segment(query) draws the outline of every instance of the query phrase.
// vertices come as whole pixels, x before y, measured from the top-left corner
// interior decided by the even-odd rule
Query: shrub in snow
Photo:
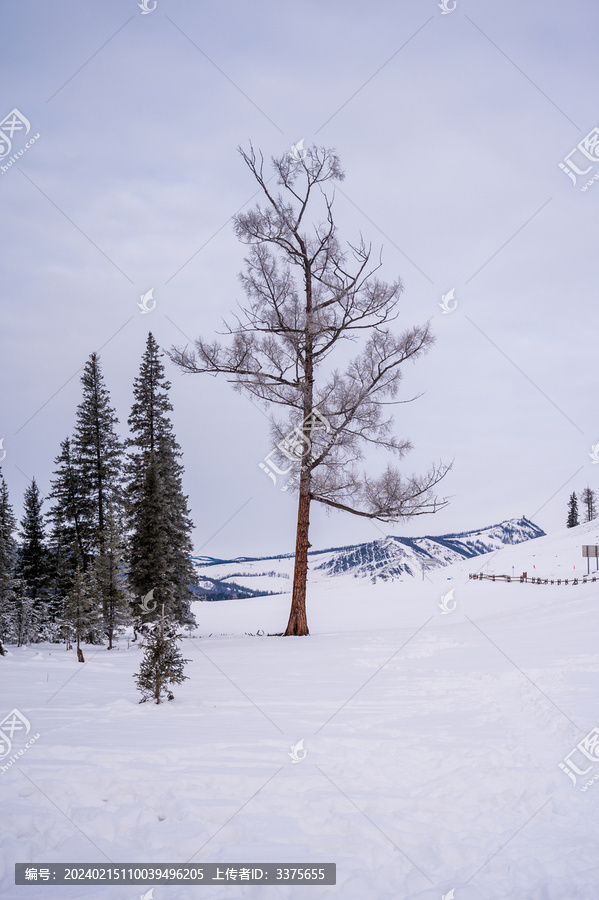
[[[169,685],[180,684],[188,678],[183,673],[185,664],[190,661],[183,658],[177,644],[177,637],[176,628],[172,625],[161,622],[149,626],[149,633],[145,643],[145,650],[139,673],[134,673],[138,688],[142,694],[141,703],[153,698],[157,704],[165,699],[172,700],[174,696]]]

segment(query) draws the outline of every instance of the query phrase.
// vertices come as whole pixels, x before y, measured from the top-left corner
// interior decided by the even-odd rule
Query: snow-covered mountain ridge
[[[372,541],[354,545],[310,551],[310,571],[327,576],[352,575],[359,578],[404,579],[421,575],[423,569],[448,565],[500,549],[544,536],[544,531],[525,517],[507,520],[495,525],[466,532],[411,538],[388,536]],[[209,599],[239,598],[289,590],[289,581],[293,565],[293,553],[269,557],[239,557],[232,560],[226,560],[203,556],[192,557],[200,580],[199,594]]]

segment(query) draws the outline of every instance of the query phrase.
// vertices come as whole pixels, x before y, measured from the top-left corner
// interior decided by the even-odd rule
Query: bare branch
[[[434,494],[434,489],[450,470],[451,466],[432,467],[424,476],[415,476],[405,479],[396,468],[389,466],[379,479],[371,479],[364,475],[360,480],[354,473],[354,478],[346,476],[345,496],[349,495],[346,502],[339,498],[340,492],[338,483],[333,490],[330,483],[323,482],[320,493],[316,484],[312,493],[313,500],[334,508],[342,509],[355,515],[385,522],[396,522],[409,517],[437,512],[448,504],[448,498],[440,499]]]

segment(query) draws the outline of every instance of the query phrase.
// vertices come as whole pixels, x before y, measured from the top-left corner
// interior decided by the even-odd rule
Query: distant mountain
[[[320,572],[323,577],[346,575],[365,578],[386,580],[392,578],[402,580],[418,576],[429,566],[443,566],[543,536],[543,530],[523,516],[475,531],[414,538],[390,536],[366,543],[310,552],[310,572]],[[230,561],[205,556],[192,558],[197,569],[200,585],[196,590],[197,595],[205,600],[240,599],[289,591],[294,558],[292,553],[268,557],[239,557]]]
[[[198,570],[198,587],[192,587],[193,593],[201,600],[216,600],[244,599],[281,593],[284,591],[263,588],[255,589],[232,580],[237,577],[243,579],[260,578],[262,583],[265,579],[288,579],[289,575],[274,571],[264,572],[255,572],[248,570],[235,573],[227,573],[213,572],[211,577],[202,570],[209,566],[228,568],[238,566],[240,562],[261,562],[265,560],[253,560],[249,558],[243,558],[230,561],[218,560],[211,561],[206,557],[192,557],[192,561]]]
[[[414,577],[422,572],[422,568],[431,565],[442,566],[491,552],[507,545],[521,543],[544,535],[543,530],[524,517],[519,519],[512,519],[493,526],[474,531],[416,538],[406,538],[391,536],[363,544],[317,552],[318,556],[323,557],[316,567],[332,575],[349,573],[359,577],[401,578],[405,576]]]

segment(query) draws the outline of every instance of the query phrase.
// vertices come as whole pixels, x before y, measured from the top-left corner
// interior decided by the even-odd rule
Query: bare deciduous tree
[[[333,216],[334,193],[331,184],[344,178],[337,154],[331,149],[311,147],[302,160],[288,154],[272,160],[279,191],[275,192],[265,174],[263,156],[251,148],[239,151],[263,193],[263,204],[235,217],[236,236],[250,248],[241,280],[247,299],[232,327],[225,323],[228,345],[197,339],[194,348],[172,348],[170,358],[187,373],[227,374],[236,387],[265,402],[289,409],[286,424],[270,415],[275,447],[274,455],[287,470],[271,465],[278,474],[289,470],[289,460],[297,462],[293,486],[299,494],[295,563],[291,610],[285,635],[308,635],[305,604],[308,561],[310,504],[314,501],[367,518],[388,522],[436,511],[447,503],[435,496],[434,489],[449,467],[433,465],[425,475],[405,477],[392,463],[377,478],[359,470],[366,447],[381,448],[400,461],[412,445],[393,436],[393,422],[384,409],[397,396],[402,365],[425,354],[434,342],[428,323],[393,335],[388,325],[397,318],[401,282],[387,283],[376,277],[381,261],[371,262],[372,249],[361,240],[342,249]],[[358,353],[345,361],[344,369],[333,368],[328,357],[346,341],[358,342]]]
[[[592,521],[596,516],[596,493],[588,486],[580,493],[580,501],[586,508],[586,516],[585,521],[588,522]]]

